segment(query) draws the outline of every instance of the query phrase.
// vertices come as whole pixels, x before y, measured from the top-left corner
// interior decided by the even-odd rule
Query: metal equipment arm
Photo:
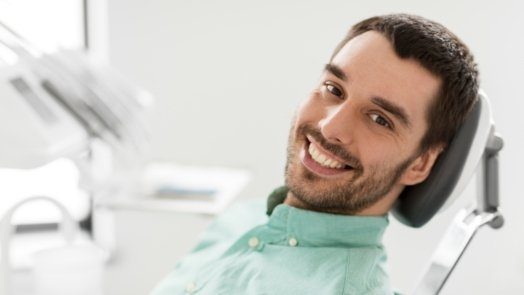
[[[476,206],[472,208],[465,208],[459,211],[450,227],[434,253],[429,267],[425,272],[421,280],[416,287],[413,294],[420,295],[438,294],[442,289],[448,278],[475,234],[480,227],[487,224],[496,229],[501,228],[504,222],[502,215],[498,211],[499,202],[498,175],[498,152],[503,148],[503,141],[501,137],[495,134],[493,127],[490,134],[480,165],[480,170],[478,176],[478,184],[479,188],[477,202]]]

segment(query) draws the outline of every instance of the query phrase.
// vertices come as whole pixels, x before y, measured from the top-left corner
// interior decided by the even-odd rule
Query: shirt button
[[[254,248],[258,246],[259,244],[259,239],[255,237],[253,237],[248,241],[248,245],[252,248]]]
[[[186,286],[186,292],[191,293],[192,293],[196,290],[196,286],[195,282],[189,282]]]
[[[294,238],[290,238],[288,241],[289,245],[293,247],[297,246],[298,245],[298,241]]]

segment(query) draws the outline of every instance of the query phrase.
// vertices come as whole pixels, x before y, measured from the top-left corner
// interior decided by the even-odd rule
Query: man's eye
[[[335,95],[335,96],[340,98],[343,97],[343,93],[342,90],[335,85],[330,83],[331,82],[325,82],[323,86],[324,86],[324,89],[328,91],[330,94]]]
[[[387,128],[391,129],[392,127],[388,120],[387,120],[383,117],[377,114],[371,114],[370,116],[373,121],[378,124]]]

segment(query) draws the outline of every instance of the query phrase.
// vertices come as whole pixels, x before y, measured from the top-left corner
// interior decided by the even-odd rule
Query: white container
[[[36,295],[103,295],[103,274],[106,257],[102,251],[94,246],[86,245],[69,245],[62,247],[43,250],[38,252],[33,256],[34,260],[34,278]]]

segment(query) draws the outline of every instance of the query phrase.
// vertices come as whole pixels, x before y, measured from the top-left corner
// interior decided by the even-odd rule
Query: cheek
[[[374,136],[369,136],[364,140],[359,142],[363,143],[359,147],[360,158],[362,165],[366,168],[370,168],[383,170],[389,167],[393,167],[397,164],[412,156],[415,152],[416,147],[414,146],[412,142],[401,141],[392,139],[386,139]]]
[[[358,144],[357,153],[363,166],[365,167],[378,166],[395,161],[395,159],[403,157],[404,153],[403,149],[395,142],[370,133],[367,129],[363,128],[358,132],[354,132],[355,140]]]
[[[321,120],[324,114],[324,107],[320,100],[318,91],[315,91],[310,94],[310,96],[301,103],[297,111],[296,121],[298,125],[305,122],[311,123],[315,122],[315,123]]]

